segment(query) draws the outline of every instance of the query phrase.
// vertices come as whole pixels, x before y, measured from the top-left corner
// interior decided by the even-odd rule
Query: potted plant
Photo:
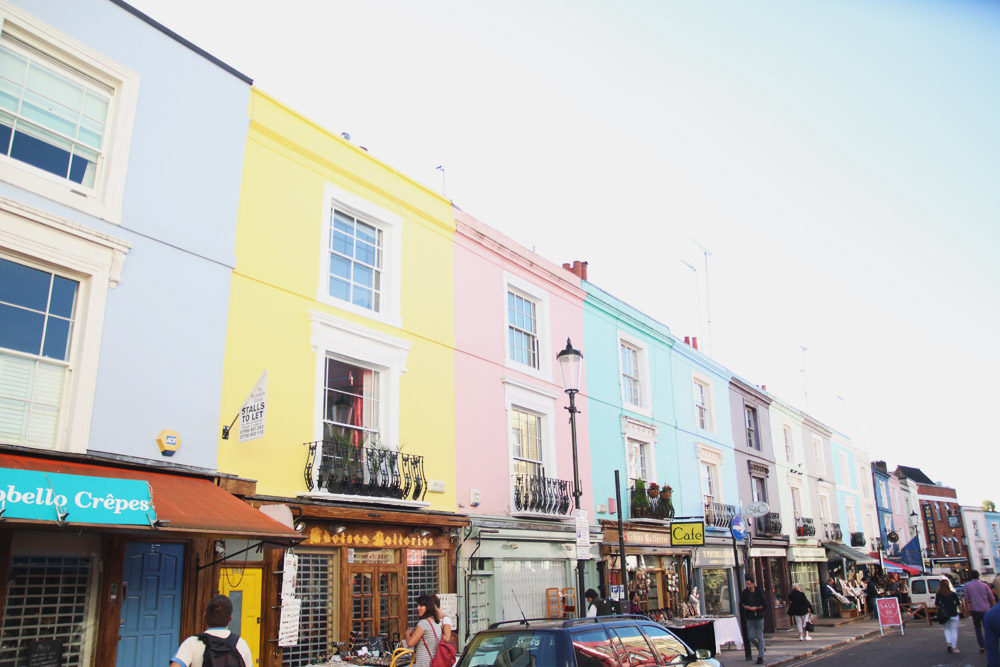
[[[633,506],[636,508],[647,508],[649,505],[649,500],[644,480],[637,479],[635,485],[633,499]]]
[[[672,518],[674,515],[674,508],[672,504],[672,488],[669,484],[665,484],[660,491],[661,507],[663,508],[665,516]]]
[[[672,494],[672,487],[666,484],[661,487],[659,494],[660,498],[665,501],[670,501]]]
[[[649,484],[647,490],[648,496],[652,499],[657,498],[660,492],[660,488],[658,484],[654,482]]]

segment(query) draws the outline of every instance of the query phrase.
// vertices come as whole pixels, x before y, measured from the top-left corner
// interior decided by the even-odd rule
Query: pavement
[[[815,619],[821,622],[810,635],[812,641],[799,641],[797,631],[793,629],[780,631],[765,635],[765,664],[771,667],[790,664],[797,660],[819,654],[881,633],[877,620],[865,618],[841,621],[835,624],[828,619]],[[757,653],[754,647],[751,662],[745,660],[743,648],[725,648],[716,657],[728,667],[755,664]],[[899,634],[899,628],[887,628],[885,632]]]

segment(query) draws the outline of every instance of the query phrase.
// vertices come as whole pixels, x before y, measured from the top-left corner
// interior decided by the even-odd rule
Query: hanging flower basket
[[[655,499],[660,493],[660,489],[659,484],[653,483],[648,486],[647,491],[649,497]]]
[[[670,500],[672,495],[672,488],[668,486],[660,489],[659,495],[662,500]]]

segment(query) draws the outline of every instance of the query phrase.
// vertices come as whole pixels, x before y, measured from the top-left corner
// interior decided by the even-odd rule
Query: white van
[[[932,575],[928,576],[914,576],[909,579],[909,587],[911,604],[918,604],[922,603],[932,610],[935,606],[935,598],[940,586],[942,579],[941,575]]]

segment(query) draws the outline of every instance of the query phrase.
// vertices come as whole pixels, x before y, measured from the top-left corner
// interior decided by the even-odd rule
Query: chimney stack
[[[691,341],[689,336],[685,336],[684,339],[684,343],[690,345]]]
[[[691,343],[695,350],[698,350],[698,338],[696,337],[692,337],[691,341],[693,341]]]
[[[762,391],[767,392],[767,388],[765,383],[764,385],[761,385]]]
[[[587,280],[588,270],[587,272],[588,262],[584,261],[575,261],[571,264],[565,263],[561,266],[567,270],[576,275],[583,280]]]

